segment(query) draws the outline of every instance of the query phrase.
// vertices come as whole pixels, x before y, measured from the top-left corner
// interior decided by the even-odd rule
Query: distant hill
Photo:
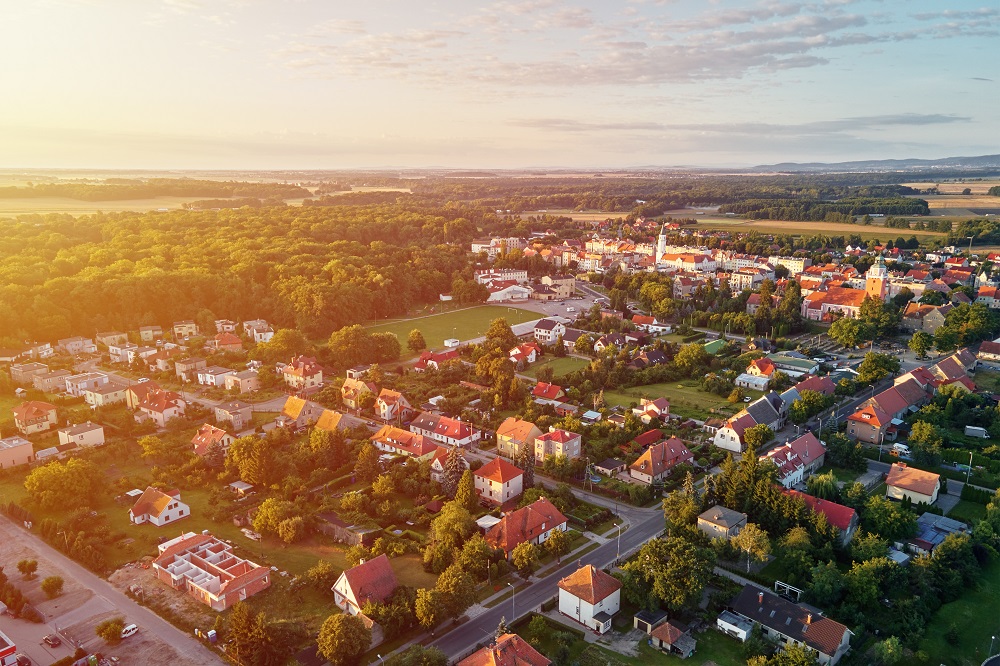
[[[830,163],[783,163],[757,166],[745,171],[807,172],[814,173],[850,171],[854,172],[919,171],[939,169],[1000,169],[1000,154],[965,157],[952,157],[933,160],[919,159],[902,159],[870,160]]]

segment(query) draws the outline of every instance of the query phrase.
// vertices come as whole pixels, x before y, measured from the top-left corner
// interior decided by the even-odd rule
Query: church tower
[[[875,264],[873,264],[866,274],[866,294],[882,302],[884,302],[888,294],[888,271],[882,255],[879,255]]]
[[[666,244],[667,240],[666,233],[665,224],[661,226],[660,233],[657,240],[655,262],[658,263],[662,260],[663,255],[666,254]]]

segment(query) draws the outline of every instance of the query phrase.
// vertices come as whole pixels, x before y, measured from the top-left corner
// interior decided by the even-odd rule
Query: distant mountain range
[[[829,163],[784,163],[756,166],[744,171],[801,172],[827,173],[832,172],[852,172],[918,171],[940,169],[983,169],[1000,168],[1000,154],[991,155],[952,157],[932,160],[922,159],[903,159],[869,160]]]

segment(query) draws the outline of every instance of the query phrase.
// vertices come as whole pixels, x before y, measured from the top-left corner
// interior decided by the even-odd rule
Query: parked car
[[[23,653],[19,653],[15,655],[16,666],[32,666],[32,660]]]
[[[124,639],[134,635],[138,630],[138,626],[135,624],[129,624],[122,629],[121,635],[121,639]]]
[[[51,647],[56,647],[61,645],[61,639],[57,636],[53,634],[43,636],[43,640],[45,644]]]

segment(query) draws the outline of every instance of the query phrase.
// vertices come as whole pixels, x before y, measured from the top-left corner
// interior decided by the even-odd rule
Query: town
[[[635,215],[581,221],[567,215],[486,212],[478,225],[465,220],[451,224],[451,239],[404,252],[384,242],[382,279],[407,292],[407,307],[370,314],[361,324],[349,313],[308,314],[308,301],[288,293],[294,309],[275,310],[270,296],[226,304],[146,303],[111,317],[81,293],[80,313],[92,312],[98,330],[70,324],[92,315],[38,313],[6,337],[0,382],[0,664],[942,664],[953,653],[971,661],[991,656],[1000,547],[1000,255],[956,241],[990,231],[979,220],[941,228],[932,242],[903,218],[856,220],[858,233],[841,236],[736,232],[689,218]],[[439,264],[404,289],[408,266]],[[326,215],[324,206],[302,206],[302,215]],[[138,217],[136,224],[160,225],[162,217]]]

